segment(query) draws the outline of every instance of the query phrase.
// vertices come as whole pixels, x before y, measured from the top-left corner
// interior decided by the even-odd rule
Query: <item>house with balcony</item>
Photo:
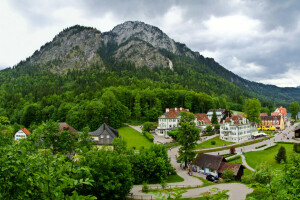
[[[249,120],[244,117],[241,115],[232,115],[234,116],[228,118],[221,123],[220,128],[220,139],[231,142],[240,142],[249,140],[253,137],[251,137],[253,129]]]
[[[166,108],[166,109],[165,113],[158,117],[158,126],[156,130],[155,131],[156,134],[162,136],[169,137],[167,133],[171,130],[174,129],[178,128],[178,125],[180,121],[180,113],[184,111],[189,113],[189,109],[181,108],[183,107],[178,108],[174,107],[176,108]],[[196,124],[196,120],[195,118],[195,122]]]

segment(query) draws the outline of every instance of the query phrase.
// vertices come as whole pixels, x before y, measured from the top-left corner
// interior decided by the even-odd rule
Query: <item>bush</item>
[[[148,132],[144,131],[143,132],[144,135],[149,141],[154,142],[154,136]]]
[[[234,177],[234,172],[230,170],[226,169],[222,175],[221,177],[227,182],[228,181],[234,180],[235,176]]]
[[[206,128],[206,132],[211,132],[212,130],[212,125],[207,125]]]
[[[168,135],[174,139],[175,140],[177,140],[177,136],[179,131],[178,129],[173,129],[169,131],[168,130]]]
[[[147,183],[145,182],[143,182],[142,188],[142,192],[148,193],[149,189],[149,187]]]
[[[216,143],[216,141],[212,140],[211,143],[211,145],[215,145]]]
[[[293,146],[293,148],[294,152],[299,153],[300,153],[300,143],[295,143]]]
[[[220,124],[215,124],[214,127],[215,130],[219,130],[220,128]]]
[[[145,122],[143,125],[143,126],[142,130],[148,132],[150,132],[150,128],[154,126],[154,123],[152,122]]]
[[[226,158],[227,163],[228,162],[231,162],[232,161],[240,158],[242,156],[238,155],[236,156],[235,156],[227,160]]]
[[[279,163],[283,160],[285,163],[286,159],[286,150],[282,145],[278,151],[278,153],[275,157],[275,160]]]
[[[241,181],[242,183],[249,184],[254,182],[254,180],[253,175],[243,175]]]
[[[233,154],[234,154],[236,150],[235,149],[234,147],[230,147],[230,153]]]

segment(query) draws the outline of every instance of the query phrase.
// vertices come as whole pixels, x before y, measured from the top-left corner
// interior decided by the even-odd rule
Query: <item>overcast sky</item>
[[[247,1],[239,0],[220,0],[216,1],[206,0],[184,0],[180,1],[170,0],[126,0],[47,0],[0,0],[0,68],[10,67],[25,59],[31,55],[45,43],[52,40],[54,36],[67,27],[77,24],[94,27],[103,32],[111,30],[115,26],[128,20],[141,21],[158,27],[176,41],[187,44],[193,51],[199,51],[202,55],[213,58],[223,66],[244,78],[254,81],[281,86],[288,86],[292,87],[300,85],[300,1],[294,0],[274,0],[270,1],[252,0]]]

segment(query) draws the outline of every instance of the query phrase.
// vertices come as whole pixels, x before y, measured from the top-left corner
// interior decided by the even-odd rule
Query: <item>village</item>
[[[150,134],[153,138],[150,143],[160,144],[168,146],[168,155],[172,166],[175,170],[180,181],[172,183],[168,183],[167,187],[172,188],[195,188],[186,190],[188,191],[182,195],[187,198],[193,197],[202,192],[208,191],[212,187],[203,187],[212,185],[220,190],[230,190],[230,199],[243,199],[254,190],[241,183],[243,176],[255,172],[255,166],[247,154],[254,152],[258,153],[270,148],[277,146],[277,142],[281,142],[300,143],[300,126],[296,125],[288,118],[286,109],[282,107],[277,108],[269,117],[267,113],[260,113],[260,123],[249,122],[244,113],[222,109],[211,109],[206,113],[201,113],[193,114],[194,118],[192,122],[199,131],[201,136],[197,143],[197,147],[193,150],[197,153],[194,160],[190,160],[186,166],[184,162],[178,160],[180,146],[176,141],[172,132],[180,127],[181,113],[190,113],[189,109],[176,108],[166,108],[164,113],[160,115],[157,121],[157,126],[148,127],[149,132],[145,133],[143,126],[136,126],[128,124],[127,128],[135,131],[139,133],[139,137],[150,138],[144,134]],[[97,130],[88,132],[95,147],[113,149],[113,140],[116,138],[122,138],[126,139],[126,134],[119,134],[119,131],[110,126],[106,117],[105,121]],[[127,197],[133,199],[155,199],[155,194],[147,194],[142,185],[135,185]],[[59,135],[62,131],[66,131],[70,134],[82,134],[66,123],[63,122],[59,124]],[[26,139],[31,133],[25,127],[15,133],[14,140],[18,141],[22,139]],[[164,186],[157,184],[151,184],[146,187],[153,189],[158,189]],[[228,181],[228,171],[231,175],[231,181]]]

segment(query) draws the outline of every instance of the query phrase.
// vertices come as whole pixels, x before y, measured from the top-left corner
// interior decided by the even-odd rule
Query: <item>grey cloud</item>
[[[102,18],[106,13],[110,13],[119,21],[135,20],[144,21],[160,28],[177,41],[185,43],[193,50],[201,52],[205,51],[218,52],[219,56],[215,59],[221,64],[232,71],[237,66],[232,66],[231,60],[234,56],[239,60],[241,67],[249,66],[249,63],[254,63],[259,66],[265,67],[265,71],[261,72],[247,74],[239,72],[242,76],[255,81],[277,79],[279,75],[291,69],[290,62],[300,63],[299,50],[300,36],[300,2],[296,0],[289,0],[285,1],[279,0],[268,0],[264,1],[258,0],[236,0],[230,1],[226,0],[212,1],[187,0],[183,1],[177,0],[154,0],[150,1],[142,0],[130,0],[126,1],[118,0],[82,0],[74,1],[70,0],[62,1],[55,0],[47,2],[36,0],[32,1],[26,0],[10,0],[9,3],[18,12],[35,28],[41,28],[50,24],[55,24],[57,19],[52,18],[51,13],[60,8],[69,7],[73,7],[81,10],[86,18]],[[218,17],[232,16],[234,15],[242,15],[259,22],[261,26],[256,30],[258,35],[245,35],[241,38],[229,39],[221,36],[224,33],[217,33],[217,38],[207,32],[204,22],[210,19],[211,16]],[[182,17],[182,22],[174,27],[168,27],[161,20],[164,16],[174,5],[183,10]],[[193,24],[188,24],[189,20]]]

